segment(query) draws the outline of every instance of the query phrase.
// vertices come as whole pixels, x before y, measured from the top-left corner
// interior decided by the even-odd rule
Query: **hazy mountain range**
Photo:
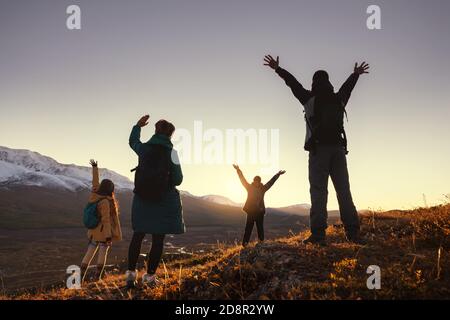
[[[51,158],[29,150],[13,149],[0,146],[0,227],[10,228],[62,227],[80,225],[80,213],[86,201],[91,185],[91,168],[72,164],[62,164]],[[242,223],[243,215],[240,204],[220,195],[214,195],[196,196],[186,191],[181,191],[186,222],[195,225],[202,225],[235,224]],[[115,182],[117,196],[120,202],[125,224],[127,223],[131,204],[133,183],[130,179],[110,170],[101,168],[101,178],[108,178]],[[298,217],[307,215],[309,211],[309,205],[302,204],[281,208],[268,208],[267,223],[295,223]]]

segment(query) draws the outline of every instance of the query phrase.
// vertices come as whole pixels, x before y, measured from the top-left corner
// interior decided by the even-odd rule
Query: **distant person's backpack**
[[[161,145],[154,145],[152,144],[144,155],[139,157],[139,163],[135,175],[135,184],[134,193],[143,199],[154,202],[160,201],[169,189],[170,171],[169,154],[167,148]]]
[[[264,199],[264,192],[262,188],[259,188],[252,185],[251,184],[248,190],[248,197],[243,209],[247,214],[253,215],[257,215],[261,213],[265,212]]]
[[[100,219],[97,212],[97,206],[98,202],[91,202],[93,203],[88,203],[85,207],[83,213],[83,222],[86,228],[89,229],[95,229],[98,225],[100,223]]]

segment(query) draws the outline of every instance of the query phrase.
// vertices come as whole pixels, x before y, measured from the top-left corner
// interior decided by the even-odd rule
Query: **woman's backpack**
[[[135,178],[135,184],[134,193],[143,199],[154,202],[161,201],[163,197],[167,192],[169,188],[170,172],[169,152],[164,146],[151,144],[147,151],[143,155],[139,157],[139,164],[136,169]]]

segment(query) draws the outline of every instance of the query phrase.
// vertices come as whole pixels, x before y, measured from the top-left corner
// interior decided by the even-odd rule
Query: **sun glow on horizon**
[[[264,54],[280,55],[280,65],[291,72],[306,88],[310,88],[312,76],[318,68],[327,70],[334,87],[338,88],[351,73],[355,62],[368,61],[372,67],[370,74],[360,77],[347,107],[348,119],[345,123],[350,153],[347,157],[352,195],[357,208],[406,209],[424,205],[423,193],[429,205],[442,203],[449,192],[450,134],[448,123],[450,94],[450,42],[444,41],[450,22],[445,15],[450,7],[450,2],[415,4],[413,10],[405,11],[408,1],[383,2],[386,22],[380,31],[368,31],[365,22],[365,3],[342,0],[337,11],[333,0],[328,7],[317,1],[261,4],[256,1],[215,2],[207,6],[194,1],[179,11],[179,4],[168,1],[140,3],[138,7],[116,2],[105,15],[105,1],[82,1],[86,19],[83,30],[69,32],[60,17],[64,12],[64,2],[44,1],[34,5],[33,10],[24,10],[14,1],[2,2],[2,12],[11,12],[1,22],[2,48],[0,81],[1,93],[0,145],[37,151],[62,163],[87,164],[90,158],[96,158],[101,165],[133,179],[130,169],[136,166],[137,158],[127,144],[131,128],[142,115],[150,114],[150,125],[142,130],[142,141],[147,141],[154,131],[153,124],[159,119],[168,119],[179,129],[193,130],[195,121],[201,120],[205,127],[224,131],[229,128],[279,130],[279,167],[263,175],[259,172],[266,164],[239,163],[249,181],[258,173],[267,182],[277,170],[287,170],[266,196],[266,206],[277,207],[310,202],[308,174],[308,155],[302,148],[306,128],[301,105],[277,74],[263,65]],[[182,164],[184,180],[179,189],[198,195],[217,194],[239,203],[244,202],[246,194],[231,164],[212,164]],[[328,208],[338,208],[331,180],[328,187]],[[299,30],[309,30],[304,41],[299,41]],[[123,19],[127,23],[110,24],[113,18]],[[311,28],[312,25],[334,26],[330,28]]]

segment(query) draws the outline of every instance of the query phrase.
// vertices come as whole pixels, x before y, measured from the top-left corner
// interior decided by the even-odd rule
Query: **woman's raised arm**
[[[135,152],[138,156],[140,155],[140,151],[142,144],[140,140],[141,128],[147,125],[149,119],[149,115],[142,116],[135,126],[133,126],[129,139],[129,145]]]

